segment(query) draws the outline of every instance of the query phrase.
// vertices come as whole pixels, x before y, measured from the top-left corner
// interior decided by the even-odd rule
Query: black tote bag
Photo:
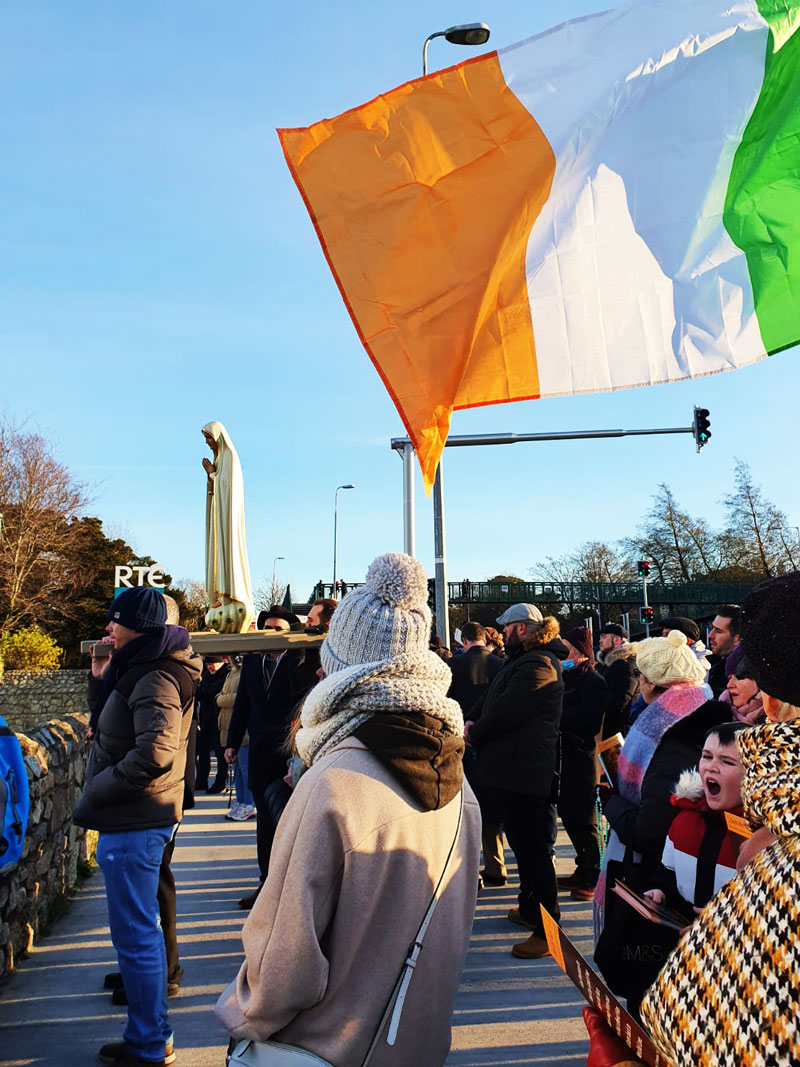
[[[671,952],[677,945],[680,935],[678,931],[644,918],[621,898],[611,891],[618,879],[640,894],[652,887],[649,869],[633,862],[629,849],[623,861],[609,861],[606,872],[605,917],[604,926],[594,952],[594,961],[612,992],[638,1004],[642,996],[655,980]]]

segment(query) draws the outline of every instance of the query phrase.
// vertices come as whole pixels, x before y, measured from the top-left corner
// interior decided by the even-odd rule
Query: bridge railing
[[[476,582],[464,580],[448,583],[448,595],[450,603],[458,604],[477,603],[561,603],[571,605],[583,605],[634,604],[642,602],[642,581],[608,582],[572,582],[550,581],[515,582]],[[752,587],[752,583],[716,583],[689,582],[671,584],[647,583],[648,602],[652,605],[691,605],[711,607],[727,603],[740,603]]]
[[[448,597],[450,604],[508,604],[521,602],[571,605],[596,609],[598,605],[634,605],[642,603],[642,581],[606,582],[574,582],[556,581],[506,582],[473,581],[466,580],[448,583]],[[648,602],[655,607],[672,605],[691,608],[688,614],[705,614],[718,605],[731,603],[740,605],[754,583],[714,583],[694,582],[665,584],[647,582]],[[343,594],[342,587],[335,591],[330,583],[319,583],[312,592],[308,603],[319,597],[334,597],[339,600]],[[344,589],[348,592],[364,584],[344,582]]]

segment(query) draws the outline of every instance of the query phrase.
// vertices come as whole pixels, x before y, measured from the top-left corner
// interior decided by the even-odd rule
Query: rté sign
[[[125,589],[137,586],[148,586],[163,591],[164,585],[163,565],[159,564],[148,566],[119,565],[115,567],[114,576],[114,595],[116,596]],[[132,580],[135,573],[136,581]]]

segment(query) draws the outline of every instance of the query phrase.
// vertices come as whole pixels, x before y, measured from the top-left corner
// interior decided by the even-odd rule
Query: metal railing
[[[315,585],[308,600],[309,605],[316,599],[325,598],[333,598],[339,600],[348,592],[360,587],[364,584],[363,582],[353,583],[340,581],[338,591],[334,591],[334,586],[330,583],[320,582]]]
[[[642,603],[642,581],[610,582],[570,582],[548,581],[516,582],[476,582],[465,580],[448,583],[448,595],[450,603],[461,604],[490,603],[505,604],[519,602],[577,605],[626,605]],[[713,606],[730,603],[741,603],[754,583],[711,583],[695,582],[668,584],[648,582],[648,600],[653,605],[672,605]]]

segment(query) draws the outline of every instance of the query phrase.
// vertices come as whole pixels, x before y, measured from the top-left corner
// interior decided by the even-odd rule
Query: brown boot
[[[537,959],[550,955],[547,939],[535,933],[533,933],[527,940],[513,946],[511,951],[513,956],[523,959]]]
[[[572,899],[584,901],[592,901],[594,898],[594,887],[586,885],[578,886],[576,885],[571,891],[570,895]]]
[[[526,927],[531,930],[535,929],[534,925],[523,918],[518,907],[512,907],[507,914],[507,918],[514,923]]]

